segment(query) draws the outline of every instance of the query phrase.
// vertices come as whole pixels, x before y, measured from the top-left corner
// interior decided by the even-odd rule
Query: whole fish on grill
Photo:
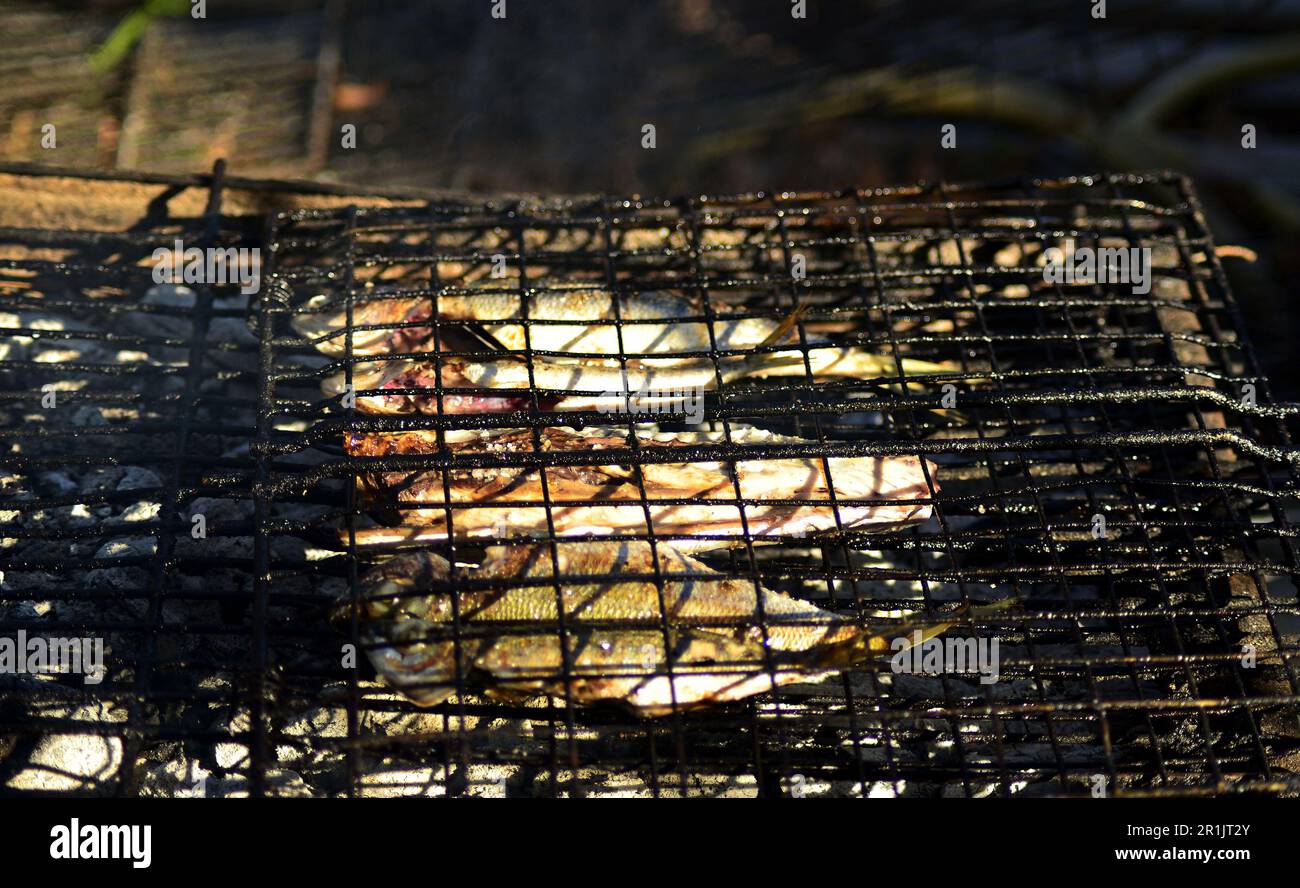
[[[385,545],[413,541],[446,539],[449,510],[455,538],[549,535],[574,536],[647,533],[647,510],[655,535],[684,535],[672,543],[679,548],[704,549],[736,545],[748,537],[760,541],[835,529],[882,530],[924,522],[931,516],[935,467],[914,456],[870,457],[767,457],[738,453],[731,462],[719,459],[718,450],[729,444],[726,431],[642,433],[636,439],[640,452],[654,458],[678,448],[686,453],[683,461],[641,462],[639,470],[601,452],[630,449],[626,431],[601,427],[536,429],[543,452],[590,452],[592,464],[451,469],[429,470],[362,472],[358,482],[368,507],[399,515],[398,526],[356,529],[359,545]],[[353,456],[380,457],[438,452],[436,432],[412,431],[396,433],[348,434],[344,448]],[[459,431],[446,434],[447,448],[454,453],[517,454],[535,452],[533,429]],[[771,445],[816,445],[812,442],[731,422],[729,443],[742,449]]]
[[[525,296],[504,290],[437,296],[439,320],[480,325],[490,341],[500,344],[507,353],[485,357],[443,356],[437,365],[427,357],[358,362],[351,369],[352,392],[446,388],[518,390],[514,394],[452,393],[444,395],[440,412],[449,413],[523,408],[532,403],[522,391],[534,386],[551,391],[542,396],[548,409],[616,408],[635,392],[651,407],[683,392],[704,390],[745,377],[833,377],[862,379],[947,372],[954,366],[909,358],[884,358],[859,347],[814,340],[805,349],[783,349],[710,357],[717,352],[775,347],[792,332],[792,318],[743,317],[712,321],[713,336],[704,315],[698,299],[671,291],[622,294],[589,290],[546,290]],[[351,352],[354,356],[407,355],[433,350],[433,297],[375,297],[352,307]],[[346,354],[347,312],[322,310],[295,315],[292,326],[321,351],[334,356]],[[358,398],[358,407],[372,413],[438,413],[438,399],[427,390],[388,395],[368,394]],[[335,397],[347,391],[348,374],[340,371],[323,382],[324,392]],[[527,347],[544,354],[533,356],[531,371],[521,352]],[[515,322],[528,315],[528,328]]]
[[[485,686],[491,696],[511,698],[549,694],[583,704],[613,701],[646,716],[741,699],[793,682],[817,680],[831,671],[879,658],[891,650],[891,638],[908,637],[911,628],[868,632],[851,620],[789,596],[765,590],[750,580],[728,578],[674,548],[639,542],[557,542],[554,562],[547,544],[489,548],[480,567],[457,576],[445,558],[423,550],[388,558],[361,578],[357,615],[361,640],[377,673],[391,686],[422,706],[444,702],[459,686]],[[350,597],[334,606],[335,626],[349,627],[353,611]],[[932,627],[926,638],[945,628]],[[488,588],[470,588],[479,580]]]
[[[710,351],[712,347],[705,322],[681,319],[704,316],[700,301],[675,291],[664,291],[617,295],[605,290],[580,289],[540,291],[523,296],[516,292],[486,289],[473,293],[436,296],[438,319],[451,322],[477,322],[506,349],[523,350],[529,343],[534,350],[603,355],[619,355],[619,327],[614,324],[617,316],[622,322],[622,354]],[[360,356],[425,351],[432,348],[433,328],[429,323],[435,300],[434,296],[380,296],[352,306],[352,354]],[[293,328],[319,350],[334,357],[345,354],[346,309],[329,308],[329,297],[314,297],[292,321]],[[766,318],[745,318],[713,322],[717,348],[747,348],[762,343],[780,323]],[[530,325],[527,338],[523,324],[506,323],[524,318],[525,303],[529,320],[545,322]]]
[[[662,355],[698,353],[755,347],[768,341],[780,330],[782,321],[767,317],[746,317],[744,308],[716,307],[712,338],[702,299],[672,290],[616,294],[607,290],[589,289],[549,289],[522,295],[515,291],[484,289],[477,292],[418,296],[379,294],[352,305],[352,355],[357,356],[432,351],[434,329],[430,322],[436,301],[438,320],[449,322],[441,335],[466,323],[478,324],[505,349],[546,351],[589,356],[651,354]],[[335,357],[346,355],[347,309],[336,305],[336,297],[313,296],[290,321],[295,330],[321,352]]]
[[[409,350],[432,335],[432,328],[423,324],[430,316],[433,294],[397,289],[394,282],[435,272],[435,280],[482,288],[485,294],[502,285],[495,262],[486,262],[483,257],[508,256],[518,247],[515,232],[483,230],[467,233],[459,240],[448,231],[434,248],[460,253],[475,250],[480,258],[425,257],[404,261],[399,257],[386,255],[382,263],[368,263],[365,250],[358,254],[353,278],[363,283],[364,294],[331,293],[314,295],[299,307],[293,320],[294,327],[319,350],[332,355],[345,354],[343,331],[347,325],[347,301],[351,298],[355,354]],[[526,228],[518,234],[529,254],[528,280],[532,285],[572,289],[579,281],[589,292],[602,293],[599,282],[605,279],[605,239],[599,232],[548,228]],[[686,249],[690,242],[683,233],[661,228],[622,230],[616,240],[616,248],[623,251]],[[728,248],[748,243],[757,247],[769,239],[762,225],[749,228],[747,220],[735,220],[736,228],[706,227],[697,234],[700,246]],[[519,281],[519,268],[511,262],[505,269],[504,280]],[[385,334],[403,325],[413,332],[391,341]],[[533,318],[544,312],[550,297],[543,294]],[[687,312],[675,311],[669,301],[670,317],[684,317]],[[679,296],[674,291],[664,290],[649,295]],[[457,294],[439,295],[440,304]],[[455,302],[446,302],[449,311],[456,312]],[[888,244],[878,244],[877,249],[888,249]]]
[[[684,361],[671,358],[630,359],[625,365],[610,359],[563,359],[536,355],[530,367],[521,354],[484,358],[447,356],[438,361],[411,357],[359,362],[352,367],[351,384],[358,409],[371,414],[439,414],[437,389],[466,389],[443,393],[441,413],[525,409],[533,403],[529,391],[536,388],[541,409],[603,409],[623,412],[632,398],[637,408],[649,412],[687,403],[700,392],[744,378],[795,377],[845,377],[857,380],[899,376],[898,363],[855,347],[827,346],[802,351],[790,350]],[[948,366],[904,358],[900,360],[903,373],[910,375],[945,372]],[[335,398],[349,392],[347,373],[341,371],[323,380],[322,391]]]

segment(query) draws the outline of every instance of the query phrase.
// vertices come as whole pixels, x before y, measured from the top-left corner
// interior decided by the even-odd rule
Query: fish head
[[[423,549],[392,556],[361,575],[356,600],[350,593],[336,602],[329,617],[335,630],[351,635],[354,614],[359,625],[355,637],[379,676],[419,706],[437,705],[451,696],[465,672],[467,662],[484,642],[469,638],[456,641],[450,632],[455,612],[449,582],[453,574],[449,561]]]
[[[329,398],[339,398],[360,392],[369,392],[392,388],[405,388],[409,367],[407,361],[366,361],[353,364],[350,386],[347,371],[339,371],[321,380],[321,391]],[[384,414],[398,414],[411,412],[408,405],[408,398],[402,395],[368,394],[357,397],[357,404],[365,413]]]
[[[433,327],[418,324],[431,317],[431,299],[399,295],[374,294],[361,301],[354,301],[351,307],[351,354],[356,355],[370,355],[388,352],[407,352],[427,350]],[[346,303],[340,304],[338,297],[323,295],[312,296],[297,309],[290,322],[292,328],[320,352],[332,356],[342,356],[348,353],[349,310]]]
[[[391,415],[421,413],[426,415],[496,413],[529,409],[533,401],[528,395],[519,393],[457,392],[443,391],[440,402],[437,392],[439,388],[492,388],[491,380],[481,381],[466,376],[472,364],[459,358],[443,357],[437,365],[432,359],[411,357],[376,361],[360,361],[352,367],[352,392],[357,393],[356,406],[365,413]],[[338,397],[348,393],[346,372],[338,372],[322,380],[321,389],[327,396]],[[545,410],[555,399],[539,398]],[[382,393],[386,389],[395,390],[393,394]],[[519,387],[527,387],[526,378]]]
[[[435,594],[441,586],[445,590],[452,577],[451,566],[447,560],[429,551],[420,550],[400,554],[387,559],[363,574],[359,579],[356,612],[360,622],[367,624],[386,622],[397,624],[409,621],[435,622],[449,620],[451,616],[450,595]],[[336,629],[346,630],[351,623],[354,600],[349,593],[338,600],[330,612],[330,620]]]

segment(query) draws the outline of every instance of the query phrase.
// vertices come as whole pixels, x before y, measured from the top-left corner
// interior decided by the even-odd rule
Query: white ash
[[[17,770],[4,784],[8,789],[111,794],[123,762],[124,747],[121,738],[90,733],[51,733],[40,736],[32,753],[27,757],[25,766]],[[107,702],[96,702],[78,706],[52,707],[42,712],[45,717],[102,725],[119,724],[125,720],[125,711]]]

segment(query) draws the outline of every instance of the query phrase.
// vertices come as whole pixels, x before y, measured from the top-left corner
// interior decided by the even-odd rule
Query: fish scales
[[[618,702],[644,715],[743,698],[789,682],[812,680],[838,665],[878,655],[886,649],[879,635],[863,631],[854,621],[744,579],[731,578],[672,548],[640,542],[557,542],[554,564],[549,545],[489,547],[479,568],[456,574],[446,560],[429,551],[393,555],[362,577],[361,626],[366,649],[380,677],[418,702],[428,706],[446,700],[467,677],[497,692],[568,694],[578,703]],[[350,600],[336,605],[335,620],[347,624]],[[562,612],[569,646],[566,665],[559,627]],[[489,588],[467,588],[479,582],[499,584]],[[540,584],[509,585],[511,580]]]

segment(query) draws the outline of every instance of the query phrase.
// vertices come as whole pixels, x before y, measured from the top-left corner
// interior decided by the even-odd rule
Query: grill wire
[[[209,773],[208,793],[336,794],[933,795],[1268,792],[1294,795],[1300,730],[1291,405],[1273,403],[1238,322],[1236,306],[1190,183],[1162,174],[849,191],[693,197],[685,200],[533,199],[285,211],[272,219],[262,240],[269,272],[254,306],[221,287],[196,287],[194,305],[141,304],[149,268],[130,268],[172,231],[103,235],[5,230],[5,246],[67,250],[83,258],[5,260],[4,310],[112,320],[108,327],[52,333],[12,324],[23,345],[77,338],[141,351],[146,362],[5,359],[8,419],[1,627],[107,637],[110,675],[101,686],[0,676],[0,786],[20,791],[179,793]],[[355,457],[341,449],[348,431],[534,429],[557,425],[621,426],[630,444],[599,459],[636,469],[664,461],[750,458],[922,455],[935,464],[925,524],[871,533],[836,525],[812,536],[758,541],[747,527],[735,546],[701,554],[710,567],[808,600],[868,626],[951,618],[957,606],[1015,599],[1014,607],[961,614],[950,634],[1000,640],[1000,682],[859,668],[737,702],[645,720],[613,707],[579,707],[568,695],[502,703],[459,675],[452,701],[422,710],[380,683],[366,664],[341,665],[341,636],[324,619],[332,600],[365,598],[358,579],[383,554],[355,543],[377,515],[357,494],[357,476],[378,471],[512,470],[596,464],[587,453],[532,451]],[[700,300],[702,320],[798,317],[786,351],[829,330],[880,355],[956,362],[955,373],[815,383],[808,378],[727,383],[706,394],[704,421],[723,441],[664,455],[639,444],[651,428],[686,428],[686,414],[545,413],[547,391],[528,386],[525,409],[501,414],[382,417],[351,410],[319,389],[322,378],[368,359],[350,352],[357,325],[340,329],[345,355],[326,358],[288,322],[312,314],[321,295],[349,313],[372,299],[428,297],[436,343],[457,342],[462,323],[438,319],[436,300],[482,287],[686,292]],[[1135,296],[1131,285],[1047,283],[1043,251],[1066,244],[1151,248],[1152,292]],[[144,488],[63,490],[43,473],[87,467],[153,467]],[[100,738],[110,762],[92,779],[47,780],[51,749]],[[42,383],[77,384],[68,401],[95,404],[106,423],[36,410]],[[156,501],[158,516],[130,529],[114,520],[77,523],[62,512]],[[229,244],[217,171],[206,217],[190,221],[189,235]],[[741,423],[805,439],[804,445],[735,444]],[[484,544],[521,542],[507,527],[497,537],[455,542],[448,556],[472,565]],[[126,334],[131,318],[174,317],[185,335]],[[191,540],[189,515],[208,514],[208,539]],[[954,385],[956,410],[941,410],[943,385]],[[542,486],[548,526],[559,507]],[[627,534],[669,545],[672,534]]]

